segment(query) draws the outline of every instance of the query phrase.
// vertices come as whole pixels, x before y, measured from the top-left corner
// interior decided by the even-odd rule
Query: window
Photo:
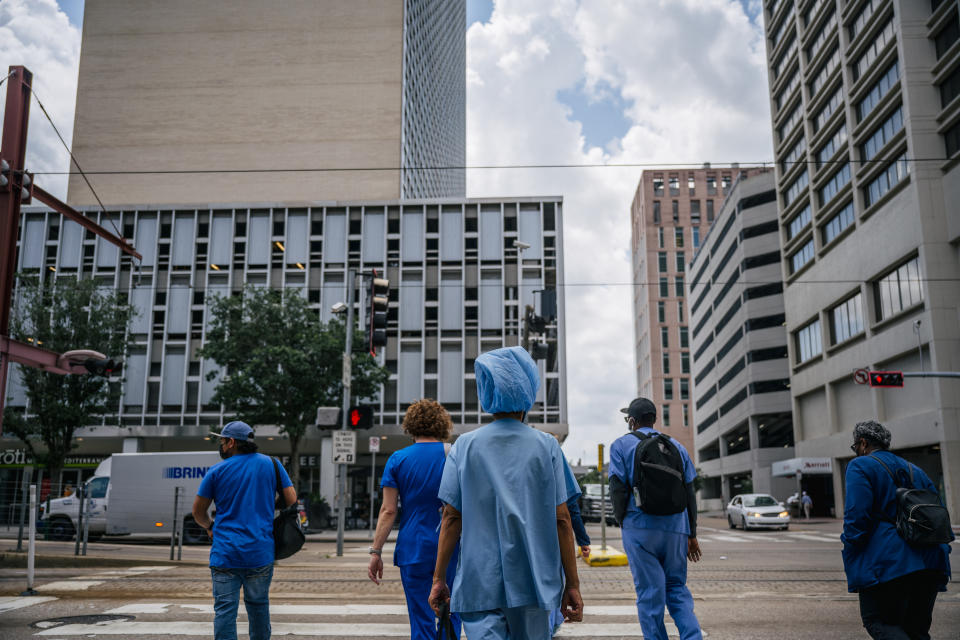
[[[721,179],[721,184],[724,196],[728,193],[731,185],[731,175],[723,175]]]
[[[825,246],[837,237],[840,233],[854,222],[854,206],[852,201],[832,217],[823,227],[823,242]]]
[[[854,81],[858,80],[868,69],[888,43],[895,40],[895,29],[892,15],[874,40],[860,56],[852,67],[852,72]]]
[[[677,272],[685,272],[685,253],[681,251],[682,252],[677,252],[675,257],[676,269]]]
[[[820,328],[820,322],[818,318],[797,331],[795,335],[798,361],[797,364],[805,362],[822,353],[822,340]]]
[[[680,400],[689,400],[689,382],[688,378],[681,378],[679,382],[680,382]]]
[[[690,173],[687,180],[688,184],[688,192],[690,196],[695,195],[695,181],[694,174]]]
[[[658,321],[662,323],[665,322],[665,301],[657,301]]]
[[[910,174],[909,164],[906,159],[906,151],[901,156],[891,163],[884,171],[868,184],[864,191],[865,206],[869,207],[875,203],[892,188]]]
[[[683,227],[675,227],[675,248],[683,248],[684,246]]]
[[[795,237],[810,223],[812,216],[811,208],[809,204],[801,211],[789,222],[788,229],[788,240]]]
[[[960,65],[939,85],[941,101],[941,107],[946,108],[960,93]]]
[[[806,140],[804,137],[800,137],[798,141],[791,148],[781,162],[781,173],[785,174],[790,171],[797,162],[804,156],[806,149]]]
[[[672,218],[674,223],[677,223],[679,220],[679,203],[675,199],[672,203]]]
[[[903,129],[902,107],[898,107],[884,122],[880,124],[861,146],[860,148],[862,159],[865,162],[873,160],[881,149],[898,133]]]
[[[775,96],[776,111],[779,112],[784,106],[786,102],[793,94],[799,85],[800,83],[800,74],[799,69],[795,69],[789,79],[785,84],[783,89]]]
[[[662,276],[659,280],[659,293],[660,297],[668,297],[669,295],[668,278]]]
[[[716,175],[708,175],[706,179],[707,187],[707,195],[717,195]]]
[[[670,374],[670,358],[668,352],[664,352],[662,355],[662,368],[664,374]]]
[[[665,378],[663,382],[664,388],[664,399],[671,400],[673,399],[673,380],[670,378]]]
[[[792,31],[789,38],[789,44],[785,47],[783,52],[773,65],[773,72],[775,80],[779,78],[789,63],[790,63],[797,48],[797,41]]]
[[[874,84],[864,97],[857,105],[856,110],[859,123],[867,117],[895,83],[899,80],[899,66],[897,61],[894,61]]]
[[[665,234],[664,230],[661,226],[658,230],[658,245],[660,249],[665,248]]]
[[[714,219],[714,200],[707,200],[707,221],[711,223]]]
[[[679,195],[679,180],[678,176],[674,174],[669,177],[669,187],[671,196],[675,196]]]
[[[815,35],[806,50],[807,60],[808,62],[814,59],[821,48],[834,33],[837,22],[835,10],[830,15],[818,29]]]
[[[808,172],[804,170],[785,191],[784,196],[784,207],[789,206],[799,195],[803,189],[805,189],[809,182]]]
[[[956,154],[960,148],[960,121],[944,132],[944,138],[946,154],[948,158]]]
[[[688,327],[682,325],[679,329],[680,347],[683,348],[689,348]]]
[[[681,299],[677,301],[677,313],[678,321],[684,322],[684,301]]]
[[[684,294],[684,280],[682,276],[675,276],[675,295],[681,298]]]
[[[831,312],[831,330],[832,344],[839,344],[863,332],[864,328],[862,308],[862,295],[858,293],[844,302],[834,307]]]
[[[661,327],[661,345],[664,349],[669,347],[669,327]]]
[[[910,307],[923,301],[923,295],[918,258],[913,258],[890,272],[875,283],[876,300],[877,304],[876,317],[878,321],[891,317]]]
[[[664,184],[662,175],[660,176],[655,176],[652,182],[653,184],[654,196],[664,196]]]
[[[785,33],[789,30],[793,33],[794,23],[795,7],[792,2],[790,8],[784,17],[783,17],[771,36],[771,50],[775,49],[780,42]],[[775,12],[776,11],[771,11],[771,17]]]
[[[826,83],[834,71],[840,64],[840,52],[839,47],[835,47],[826,60],[820,67],[813,79],[810,83],[809,88],[811,97],[816,96]]]
[[[830,118],[838,109],[843,103],[843,87],[841,83],[836,89],[831,96],[815,115],[812,121],[814,133],[818,132],[828,122]]]
[[[700,234],[699,227],[692,227],[692,240],[693,248],[695,249],[699,248],[700,244]],[[708,204],[713,202],[712,201],[708,201]]]
[[[795,273],[812,260],[814,256],[814,241],[811,239],[798,250],[790,256],[791,274]]]
[[[653,203],[653,222],[656,224],[660,224],[661,220],[661,202],[656,199]]]
[[[833,135],[817,152],[817,167],[818,169],[835,155],[841,146],[847,139],[847,128],[844,121]]]
[[[681,352],[681,372],[685,374],[690,373],[690,361],[689,352]]]
[[[658,252],[658,271],[661,273],[667,273],[667,252]]]
[[[682,418],[684,427],[689,427],[689,405],[685,402],[682,406]]]
[[[670,425],[670,411],[669,413],[670,405],[662,405],[661,414],[661,421],[664,427]],[[671,397],[672,399],[672,392]]]
[[[948,20],[947,23],[941,31],[934,36],[934,41],[937,59],[939,60],[960,38],[960,21],[958,21],[958,14],[954,13]]]
[[[690,209],[691,221],[695,223],[699,223],[701,214],[701,200],[691,200],[690,203]]]
[[[850,180],[851,174],[849,163],[844,163],[818,191],[819,203],[821,208],[831,201]]]
[[[851,42],[855,39],[858,33],[860,33],[874,12],[875,6],[881,0],[868,0],[858,12],[853,20],[848,27],[849,38]]]

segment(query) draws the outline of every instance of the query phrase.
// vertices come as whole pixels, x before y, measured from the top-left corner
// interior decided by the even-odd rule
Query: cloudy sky
[[[561,164],[689,164],[769,161],[772,156],[759,0],[468,0],[467,41],[467,153],[469,165]],[[563,195],[570,437],[564,447],[569,459],[595,462],[597,442],[608,443],[625,430],[618,410],[635,394],[629,208],[642,168],[469,170],[467,196]],[[84,0],[0,0],[0,65],[25,64],[37,75],[35,90],[69,143],[71,136]],[[28,165],[36,171],[67,170],[68,158],[38,108],[31,109]],[[44,182],[53,193],[65,194],[65,179]]]

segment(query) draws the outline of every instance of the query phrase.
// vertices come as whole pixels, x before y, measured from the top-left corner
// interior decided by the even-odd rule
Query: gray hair
[[[854,443],[863,438],[885,450],[889,449],[892,438],[891,432],[881,424],[873,420],[858,422],[855,426],[853,433]]]

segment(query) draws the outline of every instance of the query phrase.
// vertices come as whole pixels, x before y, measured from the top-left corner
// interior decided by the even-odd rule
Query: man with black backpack
[[[935,486],[921,469],[890,452],[891,432],[877,422],[865,420],[854,427],[852,449],[856,456],[847,465],[843,541],[843,557],[849,592],[858,592],[863,625],[871,637],[877,639],[928,639],[934,605],[938,591],[945,591],[950,575],[949,544],[953,539],[949,516],[940,500]]]
[[[638,615],[644,637],[653,640],[668,640],[664,621],[664,607],[668,609],[678,629],[681,640],[698,640],[703,637],[693,609],[693,599],[686,585],[687,560],[699,561],[701,554],[696,537],[696,505],[693,486],[696,471],[687,451],[679,442],[652,429],[656,419],[656,406],[647,398],[636,398],[623,410],[631,432],[616,440],[610,447],[609,484],[616,519],[621,525],[623,543],[636,588]]]

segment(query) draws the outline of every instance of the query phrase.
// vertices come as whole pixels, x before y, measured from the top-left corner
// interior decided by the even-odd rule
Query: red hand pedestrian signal
[[[359,409],[353,408],[355,409],[351,409],[349,419],[350,425],[355,428],[360,424],[362,418],[361,413]]]
[[[374,411],[372,406],[364,405],[357,405],[349,408],[346,415],[347,419],[347,427],[351,429],[369,429],[373,427],[374,423]],[[343,424],[339,420],[338,423]]]
[[[874,371],[869,373],[869,383],[871,387],[903,387],[903,373],[900,371]]]

